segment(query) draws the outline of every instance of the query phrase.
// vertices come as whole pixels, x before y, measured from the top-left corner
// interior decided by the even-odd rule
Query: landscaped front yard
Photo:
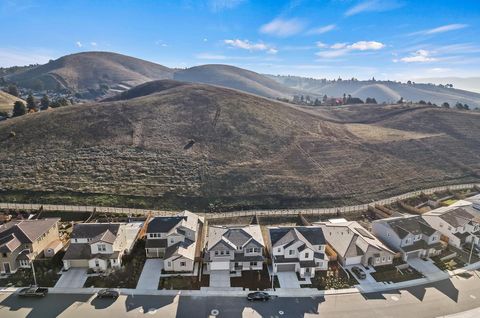
[[[51,259],[34,260],[34,268],[38,286],[47,287],[53,287],[61,276],[57,273],[62,269],[63,264],[62,259],[65,252],[59,252]],[[5,278],[0,278],[0,286],[5,287],[22,287],[32,285],[34,284],[32,269],[30,268],[25,269],[21,268],[16,271],[16,273],[10,275]]]
[[[375,268],[376,272],[372,273],[371,276],[378,282],[392,282],[394,283],[401,282],[425,277],[421,273],[415,270],[414,268],[410,267],[407,269],[398,270],[395,265],[385,265],[383,266],[379,266]]]
[[[315,277],[311,278],[311,285],[302,284],[301,287],[304,288],[316,288],[320,290],[337,289],[341,289],[350,288],[359,283],[353,276],[347,273],[337,264],[329,265],[329,269],[326,271],[318,271],[315,273]]]
[[[240,287],[247,288],[251,290],[264,290],[272,288],[271,277],[268,272],[266,265],[265,264],[262,270],[243,271],[241,277],[231,277],[230,281],[231,283],[231,287]],[[279,288],[280,286],[277,278],[275,275],[274,280],[274,288]]]
[[[202,287],[209,287],[209,275],[202,275],[200,280],[198,276],[177,276],[161,277],[159,284],[158,289],[181,290],[198,290]]]
[[[123,267],[106,276],[92,276],[88,277],[83,287],[113,288],[136,288],[137,283],[143,268],[146,259],[145,250],[145,240],[138,240],[129,255],[125,255],[122,260]]]

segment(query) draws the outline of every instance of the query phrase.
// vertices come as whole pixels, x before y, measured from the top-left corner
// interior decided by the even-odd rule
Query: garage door
[[[230,268],[230,262],[211,262],[210,266],[210,270],[229,270]]]
[[[277,264],[277,272],[296,271],[295,270],[295,264]]]

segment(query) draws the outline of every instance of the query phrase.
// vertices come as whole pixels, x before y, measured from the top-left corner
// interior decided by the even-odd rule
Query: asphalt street
[[[84,318],[89,317],[243,317],[380,317],[407,317],[411,318],[424,317],[437,317],[469,310],[480,306],[480,281],[477,271],[472,276],[458,277],[428,285],[405,289],[372,294],[330,295],[312,298],[280,297],[267,302],[252,303],[241,297],[204,297],[178,296],[159,296],[145,295],[139,296],[123,295],[115,301],[97,298],[93,295],[51,294],[42,299],[22,299],[14,294],[0,293],[0,318],[21,317],[37,318],[60,317]]]

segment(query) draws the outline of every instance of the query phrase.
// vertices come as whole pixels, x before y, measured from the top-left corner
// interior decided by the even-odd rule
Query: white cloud
[[[81,48],[83,46],[81,42],[79,41],[78,41],[74,44],[78,47]]]
[[[361,2],[347,10],[344,15],[347,16],[351,16],[362,13],[369,12],[382,12],[391,10],[399,8],[403,6],[403,3],[395,0],[367,0]]]
[[[359,41],[351,44],[345,43],[336,43],[332,45],[328,46],[323,43],[320,43],[324,46],[318,46],[322,48],[329,47],[330,50],[321,51],[315,54],[323,58],[333,58],[345,55],[352,51],[372,51],[379,50],[385,47],[385,44],[375,41]]]
[[[209,0],[209,6],[211,10],[215,12],[222,11],[228,9],[232,9],[246,1],[244,0]]]
[[[318,41],[317,43],[316,41],[316,46],[320,48],[326,48],[328,45],[320,41]]]
[[[90,45],[94,47],[98,46],[97,45],[97,43],[95,42],[91,42]]]
[[[303,30],[304,24],[301,20],[297,19],[286,19],[276,18],[270,22],[260,27],[260,32],[262,33],[282,37],[290,36],[298,33]]]
[[[35,49],[29,48],[28,50],[24,49],[14,48],[0,48],[0,67],[7,67],[23,65],[36,64],[36,63],[41,64],[47,63],[49,60],[53,59],[52,52],[41,49]]]
[[[251,51],[266,51],[271,54],[275,54],[279,51],[277,49],[262,42],[254,43],[247,40],[233,39],[226,39],[228,40],[224,40],[224,43],[231,47],[238,48]]]
[[[317,35],[326,33],[335,29],[336,27],[336,25],[335,24],[332,24],[328,25],[316,28],[311,29],[306,33],[309,35]]]
[[[201,53],[194,56],[198,59],[209,60],[225,60],[228,58],[224,55],[217,54],[205,53]]]
[[[425,50],[417,50],[417,51],[411,54],[410,56],[401,58],[400,60],[396,59],[392,61],[396,62],[401,61],[401,62],[408,63],[419,63],[432,62],[438,60],[435,58],[431,57],[431,53],[429,51]]]
[[[413,33],[410,35],[417,35],[419,34],[430,35],[447,32],[462,29],[468,27],[468,25],[466,24],[447,24],[449,25],[445,25],[438,27],[434,28]]]

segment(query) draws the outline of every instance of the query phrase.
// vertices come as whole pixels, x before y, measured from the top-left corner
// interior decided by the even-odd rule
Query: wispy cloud
[[[431,35],[457,30],[466,28],[469,25],[465,24],[447,24],[449,25],[445,25],[438,27],[434,28],[420,31],[409,34],[412,35],[417,35],[421,34],[426,35]]]
[[[90,42],[90,44],[92,47],[96,47],[97,45],[97,43],[95,42]]]
[[[231,47],[247,50],[252,51],[265,51],[271,54],[275,54],[279,51],[274,47],[266,44],[262,42],[253,43],[248,40],[232,39],[223,40],[225,44]]]
[[[329,24],[324,26],[311,29],[307,31],[307,35],[317,35],[326,33],[331,31],[335,29],[337,25],[333,24]]]
[[[244,2],[246,1],[244,0],[209,0],[208,4],[211,10],[215,12],[223,11],[224,10],[228,9],[232,9],[238,6]]]
[[[285,37],[289,36],[294,35],[300,32],[304,29],[305,25],[303,21],[298,19],[288,19],[276,18],[270,22],[260,27],[260,32],[262,33],[281,37]]]
[[[321,42],[317,42],[317,46],[321,48],[329,48],[328,50],[324,50],[316,53],[316,55],[322,58],[334,58],[342,56],[347,54],[353,51],[374,51],[379,50],[385,47],[385,44],[375,41],[359,41],[350,44],[346,43],[336,43],[329,46]]]
[[[83,45],[80,41],[77,41],[75,44],[76,46],[80,48],[84,46]]]
[[[204,53],[200,53],[196,55],[195,58],[205,60],[226,60],[227,58],[227,56],[219,54]]]
[[[361,13],[372,12],[382,12],[396,9],[402,7],[404,4],[401,2],[394,0],[366,0],[359,3],[348,9],[344,14],[346,16],[351,16],[356,15]]]
[[[393,62],[397,62],[412,63],[425,63],[437,61],[437,59],[431,56],[431,52],[421,49],[413,53],[409,56],[398,59],[394,59]]]
[[[28,50],[16,48],[0,48],[0,67],[8,67],[13,66],[34,64],[37,63],[42,64],[46,63],[53,58],[51,52],[41,49],[35,49],[29,48]]]

